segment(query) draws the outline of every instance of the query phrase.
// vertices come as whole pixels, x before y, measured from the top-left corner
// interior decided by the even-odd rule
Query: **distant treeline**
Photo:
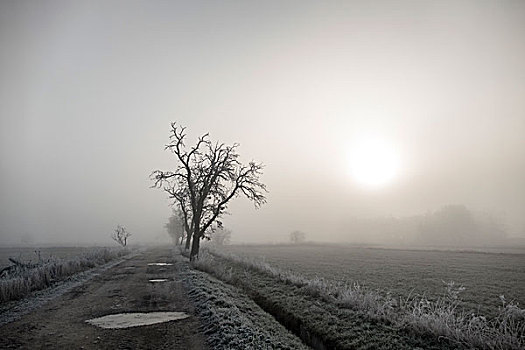
[[[504,244],[506,239],[506,232],[505,225],[497,218],[487,213],[474,213],[463,205],[448,205],[434,212],[410,217],[392,217],[365,219],[356,219],[346,223],[346,228],[341,239],[366,243],[404,245],[426,245],[467,247],[472,246],[484,246]]]

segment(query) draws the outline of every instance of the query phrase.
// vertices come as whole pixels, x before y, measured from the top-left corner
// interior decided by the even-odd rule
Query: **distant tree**
[[[475,218],[477,223],[479,236],[482,243],[487,244],[501,244],[505,242],[507,238],[506,226],[502,220],[489,213],[481,213],[475,214]]]
[[[290,239],[292,243],[297,244],[303,243],[305,240],[306,236],[304,232],[296,230],[291,233],[290,234]]]
[[[165,186],[164,189],[174,201],[172,205],[178,209],[174,209],[180,214],[184,226],[185,248],[186,250],[190,249],[190,246],[192,238],[192,233],[194,228],[193,217],[193,213],[190,201],[189,189],[186,182],[180,179],[174,179],[180,182],[175,186]],[[203,234],[202,239],[206,239],[210,240],[211,233],[215,230],[221,228],[222,222],[217,219],[213,224],[209,226]],[[211,207],[208,207],[203,209],[203,217],[207,218],[214,214],[210,212]]]
[[[175,202],[179,205],[181,210],[187,210],[187,217],[190,221],[190,235],[192,240],[190,256],[190,261],[198,258],[200,240],[209,237],[206,233],[218,224],[217,219],[224,215],[230,200],[242,194],[254,203],[257,208],[266,202],[266,186],[260,181],[263,165],[252,161],[245,165],[241,163],[237,152],[238,144],[229,146],[222,143],[213,143],[209,138],[209,133],[199,137],[195,146],[187,150],[184,142],[186,137],[185,128],[172,123],[171,128],[170,142],[165,148],[174,154],[178,165],[174,171],[167,171],[155,170],[151,175],[155,187],[164,189]]]
[[[127,232],[125,228],[121,225],[117,225],[117,227],[114,231],[111,236],[111,238],[123,247],[127,246],[127,241],[128,239],[131,235],[131,233]]]
[[[184,235],[186,239],[185,248],[186,250],[190,248],[190,244],[192,236],[193,224],[193,219],[191,206],[190,199],[190,191],[186,181],[182,178],[176,178],[171,180],[179,182],[176,185],[170,181],[164,185],[164,190],[169,194],[169,198],[173,199],[175,201],[172,204],[176,211],[178,211],[183,221],[185,234]],[[158,187],[156,186],[161,184],[156,182],[153,187]]]
[[[420,240],[426,244],[450,245],[459,246],[472,246],[502,243],[506,238],[505,227],[501,222],[494,217],[486,213],[474,214],[463,205],[449,205],[441,208],[435,212],[426,215],[419,225]]]
[[[457,245],[464,245],[470,241],[475,231],[475,222],[471,212],[463,205],[447,205],[432,213],[426,215],[424,220],[420,225],[420,230],[421,238],[427,243],[434,244]]]
[[[227,229],[221,228],[219,228],[212,233],[211,238],[212,243],[216,244],[217,245],[227,245],[230,243],[231,237],[231,231]]]
[[[178,210],[174,210],[173,215],[169,217],[168,223],[166,223],[164,227],[167,229],[168,233],[176,245],[182,245],[186,233],[185,228],[185,224],[183,215],[180,209]]]

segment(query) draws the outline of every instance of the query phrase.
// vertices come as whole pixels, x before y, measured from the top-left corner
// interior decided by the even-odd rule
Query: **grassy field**
[[[209,254],[205,250],[194,264],[197,269],[207,272],[225,282],[241,289],[263,309],[314,349],[346,349],[351,350],[387,349],[391,350],[412,349],[447,350],[467,348],[443,338],[440,342],[437,337],[421,334],[417,334],[407,327],[395,325],[387,320],[383,323],[381,315],[372,318],[352,307],[344,307],[319,291],[315,286],[292,275],[283,275],[273,270],[265,271],[265,265],[255,264],[251,266],[249,261],[244,262],[235,257],[224,257],[216,252]]]
[[[7,258],[14,258],[20,261],[27,262],[37,263],[39,259],[38,251],[40,254],[40,259],[47,260],[51,258],[70,258],[84,254],[94,250],[97,248],[89,247],[47,247],[43,248],[31,247],[12,247],[6,248],[2,247],[0,250],[0,269],[13,264]]]
[[[204,250],[193,266],[243,290],[260,306],[311,346],[323,349],[502,349],[516,350],[525,347],[525,310],[510,300],[509,290],[517,296],[515,300],[520,301],[523,280],[522,255],[496,254],[484,254],[468,252],[418,251],[357,248],[349,246],[302,245],[298,246],[233,246]],[[467,291],[458,283],[469,284],[472,289],[469,300],[463,301]],[[490,299],[490,303],[480,304],[486,298]],[[504,289],[506,297],[497,294]],[[492,298],[488,297],[491,292],[496,293]]]
[[[382,293],[390,292],[403,297],[416,293],[432,299],[442,296],[445,290],[445,282],[452,281],[466,288],[461,294],[462,306],[477,313],[488,315],[495,314],[502,303],[499,295],[504,295],[507,301],[515,300],[521,307],[525,307],[525,254],[514,254],[440,251],[381,249],[328,245],[305,245],[295,246],[291,245],[275,246],[250,245],[248,246],[226,246],[224,250],[239,255],[262,258],[268,263],[279,268],[296,272],[308,278],[320,277],[330,281],[358,283],[365,289],[378,291]]]

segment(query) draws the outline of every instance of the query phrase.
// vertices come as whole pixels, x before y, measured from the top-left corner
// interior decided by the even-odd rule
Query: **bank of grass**
[[[300,339],[291,333],[270,315],[262,310],[253,300],[233,286],[210,276],[209,274],[191,269],[188,264],[176,261],[177,274],[183,276],[183,282],[188,292],[189,298],[194,302],[196,311],[203,324],[202,330],[206,334],[209,345],[215,350],[243,349],[262,350],[278,349],[283,350],[308,350],[307,346],[302,343]]]
[[[120,249],[98,248],[94,250],[76,257],[65,259],[55,258],[51,258],[29,267],[18,267],[7,276],[0,279],[0,303],[21,299],[32,292],[46,288],[61,280],[78,273],[105,264],[114,259],[130,253],[128,249]]]
[[[308,279],[296,273],[279,269],[261,260],[227,254],[214,250],[203,252],[199,260],[193,264],[196,268],[213,274],[221,279],[242,287],[262,302],[277,305],[289,315],[283,315],[283,320],[292,319],[291,324],[300,322],[314,333],[329,347],[340,348],[359,348],[344,339],[344,334],[351,335],[340,322],[347,318],[350,322],[346,327],[356,328],[355,322],[373,323],[377,331],[368,334],[376,348],[407,348],[418,346],[425,348],[440,348],[521,349],[525,348],[525,310],[520,309],[518,305],[501,297],[501,306],[497,315],[490,318],[463,311],[459,306],[462,287],[449,282],[442,297],[436,300],[429,300],[423,296],[414,295],[407,298],[397,298],[387,293],[383,294],[361,288],[359,284],[333,283],[320,278]],[[316,315],[305,311],[308,306],[307,300],[321,305]],[[404,333],[408,336],[397,338],[392,332],[392,328],[399,334]],[[276,299],[279,289],[288,290]],[[255,287],[260,279],[266,280],[260,287]],[[388,346],[380,346],[379,342],[391,342]],[[303,299],[304,303],[298,303],[298,299]],[[274,279],[270,283],[268,277]]]

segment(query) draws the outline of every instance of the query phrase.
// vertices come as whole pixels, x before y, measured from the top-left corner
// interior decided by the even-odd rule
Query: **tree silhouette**
[[[305,240],[306,236],[304,232],[296,230],[291,233],[290,234],[290,239],[292,243],[297,244],[303,243]]]
[[[111,237],[114,240],[123,247],[127,246],[127,241],[128,239],[131,235],[131,233],[127,232],[125,228],[121,225],[117,225],[117,227],[112,234]]]
[[[179,210],[174,210],[172,215],[167,222],[164,227],[167,229],[168,233],[173,240],[176,245],[182,245],[183,241],[186,232],[185,228],[185,224],[182,212]]]
[[[266,202],[266,186],[260,181],[263,165],[252,161],[247,164],[241,164],[237,150],[239,144],[227,145],[219,142],[213,143],[207,133],[199,137],[194,147],[187,149],[185,143],[186,133],[184,128],[172,122],[171,127],[170,143],[164,148],[176,156],[177,164],[175,171],[166,171],[156,170],[152,172],[151,177],[154,182],[153,187],[164,189],[174,201],[181,210],[187,210],[192,241],[190,256],[190,261],[198,258],[200,240],[206,237],[206,232],[222,225],[218,219],[225,214],[229,201],[241,194],[252,201],[257,209]]]

